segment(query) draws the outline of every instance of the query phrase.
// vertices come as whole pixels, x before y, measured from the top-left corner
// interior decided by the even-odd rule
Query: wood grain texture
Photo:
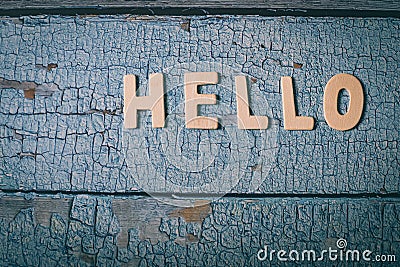
[[[18,19],[2,19],[0,26],[0,141],[0,188],[6,190],[66,192],[125,192],[218,194],[231,193],[288,194],[399,194],[399,137],[398,118],[400,43],[399,28],[400,20],[392,18],[370,18],[242,17],[238,16],[216,17],[142,17],[132,16],[76,17],[41,16]],[[324,119],[323,106],[324,86],[337,73],[349,73],[361,80],[365,93],[365,109],[359,124],[352,130],[342,132],[330,128]],[[150,73],[165,73],[166,128],[152,129],[150,112],[139,115],[138,129],[123,129],[123,77],[127,74],[138,75],[138,95],[148,95],[148,78]],[[184,89],[183,80],[186,71],[214,71],[220,74],[219,84],[200,87],[200,94],[218,94],[218,104],[200,107],[199,114],[219,118],[221,127],[215,131],[185,129]],[[238,73],[247,77],[252,82],[248,89],[250,106],[254,114],[269,116],[271,127],[262,131],[237,129],[235,86],[235,77]],[[286,131],[283,127],[280,76],[293,76],[298,115],[315,117],[315,131]],[[35,99],[24,98],[23,90],[35,88]],[[348,98],[342,96],[338,110],[347,110]]]
[[[312,249],[318,253],[329,247],[336,249],[336,243],[339,238],[344,238],[347,242],[347,249],[372,250],[374,256],[379,254],[400,256],[400,239],[399,220],[400,202],[396,199],[371,198],[367,199],[314,199],[306,198],[244,199],[226,198],[194,208],[184,208],[171,206],[147,197],[139,198],[98,197],[83,195],[74,196],[62,195],[60,200],[39,196],[24,200],[13,195],[3,195],[0,200],[0,265],[5,266],[179,266],[276,266],[280,262],[276,259],[262,262],[257,259],[257,252],[266,245],[271,249],[297,250]],[[322,261],[314,262],[304,261],[295,263],[304,266],[352,266],[368,265],[367,261],[330,261],[326,258]],[[46,222],[39,221],[37,217],[43,217],[43,210],[52,211]],[[372,266],[391,266],[397,264],[387,262],[382,264],[376,263]],[[70,206],[59,205],[60,201],[71,203]],[[297,266],[292,261],[285,266]],[[58,206],[58,211],[54,210],[52,206]]]
[[[152,8],[158,7],[165,8],[173,8],[177,7],[190,8],[244,8],[248,9],[252,8],[261,9],[315,9],[335,10],[339,9],[350,10],[369,10],[392,11],[400,11],[400,4],[398,1],[388,0],[381,1],[375,0],[359,0],[355,1],[341,0],[305,1],[289,1],[285,0],[273,1],[252,0],[248,1],[226,0],[212,1],[183,1],[179,0],[159,1],[137,1],[115,0],[111,1],[83,0],[79,1],[73,0],[66,1],[48,0],[44,1],[34,0],[9,0],[0,2],[0,9],[27,9],[32,8],[36,9],[73,8],[85,8],[89,7],[104,8],[141,8],[145,7]]]

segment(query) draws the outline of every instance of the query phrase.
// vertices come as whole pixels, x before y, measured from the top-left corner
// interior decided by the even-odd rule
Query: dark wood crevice
[[[300,0],[290,1],[283,0],[277,1],[264,1],[260,0],[244,1],[221,0],[219,1],[179,1],[175,0],[165,1],[125,1],[121,0],[103,1],[85,0],[79,1],[73,0],[60,2],[60,1],[51,0],[41,1],[12,0],[0,2],[0,16],[24,16],[45,14],[66,15],[110,15],[121,14],[144,15],[174,15],[181,16],[204,15],[250,15],[273,16],[284,16],[349,17],[400,17],[400,2],[388,0],[381,1],[375,0],[370,1],[364,0],[350,1],[346,0],[332,1],[298,1]]]
[[[331,199],[346,198],[351,199],[374,198],[396,199],[400,197],[400,193],[372,193],[311,193],[297,192],[293,193],[289,192],[283,193],[238,193],[228,193],[224,195],[218,194],[203,193],[189,194],[180,194],[165,192],[167,193],[151,193],[149,194],[143,191],[132,191],[120,192],[122,191],[114,192],[100,192],[76,190],[72,191],[64,190],[31,190],[9,189],[2,189],[0,192],[7,194],[26,194],[50,196],[55,195],[60,195],[72,197],[78,195],[85,195],[97,197],[107,196],[122,197],[151,197],[160,198],[183,199],[215,199],[219,197],[230,198],[249,198],[253,199],[274,198],[312,198]]]

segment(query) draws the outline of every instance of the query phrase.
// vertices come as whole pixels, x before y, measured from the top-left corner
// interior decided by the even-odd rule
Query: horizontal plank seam
[[[104,192],[82,191],[75,191],[59,190],[55,191],[47,190],[25,190],[3,189],[0,192],[7,194],[21,194],[56,195],[62,194],[63,195],[69,195],[73,196],[78,195],[106,196],[127,197],[166,197],[179,199],[198,198],[215,198],[221,195],[219,194],[210,194],[204,193],[188,194],[182,193],[178,194],[174,193],[151,193],[151,195],[145,192]],[[348,198],[352,199],[363,198],[400,198],[400,193],[341,193],[337,194],[327,193],[258,193],[229,193],[222,196],[224,198],[320,198],[329,199]]]
[[[121,8],[105,7],[61,8],[19,8],[9,9],[0,7],[0,16],[5,16],[14,17],[34,15],[64,15],[68,16],[85,15],[116,15],[121,14],[144,15],[179,16],[208,15],[247,15],[270,16],[297,16],[320,17],[400,17],[400,10],[378,10],[336,9],[283,9],[255,8],[206,8],[176,7],[169,8],[161,7],[127,7]]]

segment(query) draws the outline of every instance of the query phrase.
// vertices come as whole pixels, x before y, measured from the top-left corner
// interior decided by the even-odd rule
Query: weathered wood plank
[[[133,266],[274,266],[280,263],[275,255],[272,261],[267,260],[262,262],[257,259],[257,252],[266,245],[271,250],[315,250],[319,257],[322,250],[331,247],[336,250],[336,243],[339,238],[344,238],[347,242],[347,249],[363,251],[367,249],[373,251],[372,258],[379,254],[400,257],[400,223],[399,219],[400,203],[398,199],[373,198],[369,199],[312,199],[308,198],[244,199],[226,198],[203,205],[190,208],[171,206],[147,197],[137,198],[94,197],[85,195],[72,196],[61,196],[62,201],[72,202],[72,206],[59,205],[61,200],[42,197],[24,200],[12,195],[5,195],[0,200],[0,265],[5,266],[27,265],[34,266]],[[361,259],[359,262],[342,260],[330,261],[326,256],[322,261],[312,262],[307,260],[294,263],[304,266],[363,266],[371,263]],[[53,212],[47,222],[43,223],[37,220],[45,209]],[[387,265],[374,262],[374,266],[391,266],[397,264]],[[52,210],[52,205],[60,207],[58,211]],[[287,266],[295,265],[291,260]]]
[[[35,218],[38,223],[45,226],[49,226],[50,219],[53,213],[57,213],[64,218],[68,218],[72,202],[72,198],[56,197],[37,197],[27,194],[22,195],[14,195],[11,197],[6,197],[1,199],[1,213],[0,218],[6,221],[9,221],[15,218],[19,211],[23,209],[33,208],[35,211]]]
[[[399,132],[398,123],[400,82],[398,78],[400,57],[399,19],[385,18],[323,18],[197,17],[160,18],[122,17],[46,17],[25,17],[21,20],[2,19],[0,27],[0,75],[2,87],[0,91],[0,188],[14,190],[121,192],[224,193],[228,192],[247,193],[323,194],[350,193],[399,193]],[[350,131],[342,132],[329,128],[324,119],[322,102],[324,86],[331,77],[342,72],[353,74],[362,82],[365,92],[364,114],[358,126]],[[139,129],[123,130],[123,75],[136,74],[139,80],[139,94],[147,94],[148,73],[163,72],[166,80],[166,108],[168,115],[165,129],[152,129],[150,112],[141,113]],[[201,109],[205,114],[221,117],[221,128],[214,131],[184,129],[182,74],[186,71],[215,71],[222,74],[219,85],[205,87],[200,90],[220,96],[218,105]],[[271,118],[269,129],[262,131],[237,130],[233,77],[238,73],[246,75],[251,83],[251,107],[256,114],[267,115]],[[279,79],[286,75],[293,76],[299,114],[316,118],[315,131],[284,131]],[[340,108],[346,110],[345,97]],[[27,96],[23,90],[31,90]]]
[[[294,1],[283,0],[275,1],[252,0],[246,1],[228,0],[210,1],[212,0],[198,1],[186,1],[178,0],[160,1],[114,0],[110,1],[84,0],[79,1],[75,0],[62,1],[52,0],[41,1],[39,0],[9,0],[0,2],[0,9],[30,9],[28,8],[41,9],[68,8],[85,8],[89,7],[106,8],[140,8],[144,7],[153,8],[157,7],[166,8],[182,7],[187,8],[244,8],[249,9],[251,8],[260,9],[316,9],[335,10],[339,9],[352,10],[361,10],[400,11],[400,2],[392,0],[385,0],[381,1],[375,0],[358,0],[356,1],[342,0],[302,1],[298,0]]]

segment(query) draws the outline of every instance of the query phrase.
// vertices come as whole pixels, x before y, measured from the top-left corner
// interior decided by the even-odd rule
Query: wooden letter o
[[[352,75],[342,73],[334,76],[329,80],[325,88],[323,106],[324,104],[324,115],[326,121],[331,128],[342,131],[349,130],[356,126],[360,119],[363,111],[364,101],[364,95],[362,86],[359,80]],[[338,100],[339,92],[344,88],[349,94],[349,104],[348,111],[343,115],[338,112]]]

